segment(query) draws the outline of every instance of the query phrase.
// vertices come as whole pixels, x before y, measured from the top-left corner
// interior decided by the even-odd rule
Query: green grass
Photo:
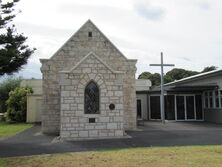
[[[7,163],[4,161],[0,161],[0,167],[7,167]]]
[[[76,153],[54,154],[31,156],[20,157],[6,158],[0,158],[0,167],[102,167],[106,166],[121,167],[222,167],[222,146],[183,146],[181,147],[152,147],[136,148],[112,150],[92,152]]]
[[[0,122],[0,138],[7,138],[15,135],[33,126],[32,124],[20,123],[14,123]]]

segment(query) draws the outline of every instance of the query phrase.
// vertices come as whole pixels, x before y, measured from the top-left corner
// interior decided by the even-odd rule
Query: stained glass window
[[[85,114],[99,114],[99,89],[96,83],[92,81],[90,82],[89,82],[87,86],[85,88],[85,104],[84,108],[85,110]]]

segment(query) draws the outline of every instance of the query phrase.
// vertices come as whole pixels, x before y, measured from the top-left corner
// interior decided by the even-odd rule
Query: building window
[[[219,102],[220,104],[219,99],[219,91],[217,89],[215,92],[215,107],[218,108],[220,107],[220,105]]]
[[[99,89],[96,83],[92,81],[90,82],[89,82],[87,86],[85,88],[85,92],[84,96],[85,101],[83,102],[85,102],[84,106],[85,114],[99,114]]]
[[[205,108],[208,108],[209,107],[208,103],[209,105],[208,100],[208,92],[206,92],[204,93],[205,101]]]
[[[88,32],[88,37],[92,37],[92,32]]]
[[[220,103],[220,108],[222,108],[222,90],[219,90]]]
[[[209,108],[213,108],[213,92],[211,90],[208,95],[209,95]]]
[[[204,92],[204,98],[205,104],[205,108],[222,108],[222,90],[217,90],[213,91],[208,91]]]

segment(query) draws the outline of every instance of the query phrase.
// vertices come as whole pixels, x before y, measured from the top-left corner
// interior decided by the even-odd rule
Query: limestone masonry
[[[136,67],[135,66],[137,60],[133,59],[127,59],[104,35],[89,19],[50,59],[41,59],[42,66],[41,69],[43,76],[43,99],[42,122],[42,131],[45,133],[53,133],[60,134],[62,139],[107,138],[119,137],[123,136],[125,130],[134,129],[136,128],[136,101],[135,78]],[[100,94],[99,105],[99,114],[84,114],[84,93],[86,85],[91,81],[93,81],[98,85]],[[114,110],[109,109],[110,104],[116,105]],[[89,118],[95,119],[95,122],[90,123]]]

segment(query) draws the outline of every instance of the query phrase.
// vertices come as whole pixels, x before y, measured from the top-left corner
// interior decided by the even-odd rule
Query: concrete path
[[[173,146],[196,145],[222,145],[222,124],[213,124],[201,122],[179,122],[162,124],[159,122],[146,122],[144,127],[139,127],[139,131],[130,131],[126,133],[131,136],[131,138],[117,139],[94,140],[82,141],[63,141],[63,142],[56,140],[56,136],[45,136],[40,133],[41,126],[37,125],[11,138],[1,141],[0,142],[0,157],[24,156],[27,155],[48,154],[53,153],[76,152],[90,151],[110,149],[121,148],[143,147],[158,146]]]

